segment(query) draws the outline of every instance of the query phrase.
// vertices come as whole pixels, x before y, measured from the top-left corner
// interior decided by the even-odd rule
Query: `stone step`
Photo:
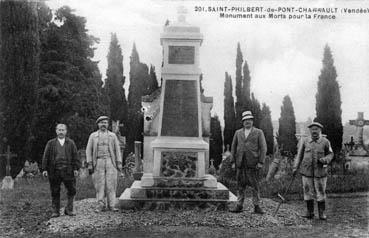
[[[141,187],[141,181],[135,181],[130,188],[131,192],[131,198],[144,199],[177,199],[175,200],[183,199],[187,200],[191,199],[200,201],[204,199],[225,200],[229,199],[229,192],[227,188],[222,184],[217,182],[217,188],[195,187],[180,188],[176,187]]]
[[[232,193],[228,191],[228,199],[181,199],[159,198],[131,198],[131,188],[127,188],[122,194],[119,199],[119,204],[122,209],[134,209],[155,210],[153,209],[162,210],[166,210],[171,208],[178,209],[194,209],[198,208],[203,209],[209,208],[215,210],[228,210],[229,207],[234,207],[237,201],[237,197]]]

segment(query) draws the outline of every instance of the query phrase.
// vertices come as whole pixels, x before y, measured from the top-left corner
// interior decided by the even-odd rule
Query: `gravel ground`
[[[73,217],[63,216],[51,219],[47,223],[48,231],[52,233],[58,233],[69,234],[67,233],[79,234],[100,231],[117,227],[129,230],[136,227],[158,226],[167,227],[175,226],[198,227],[202,226],[209,227],[236,228],[252,228],[256,229],[261,228],[266,228],[292,226],[307,227],[311,226],[311,222],[305,219],[300,218],[296,210],[293,206],[286,204],[282,206],[277,217],[271,215],[277,205],[275,201],[268,199],[263,199],[262,206],[267,213],[263,216],[252,213],[253,209],[251,203],[251,199],[246,199],[243,213],[233,213],[222,211],[184,210],[152,211],[129,211],[113,212],[109,211],[95,214],[94,209],[96,203],[95,199],[84,199],[75,203],[77,216]]]

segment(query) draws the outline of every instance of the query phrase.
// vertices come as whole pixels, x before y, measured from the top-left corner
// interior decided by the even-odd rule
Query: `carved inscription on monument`
[[[169,46],[169,58],[168,60],[169,64],[194,64],[195,48],[194,46]]]
[[[197,82],[192,80],[166,80],[165,91],[163,113],[161,135],[165,136],[198,137],[198,112],[197,89]]]

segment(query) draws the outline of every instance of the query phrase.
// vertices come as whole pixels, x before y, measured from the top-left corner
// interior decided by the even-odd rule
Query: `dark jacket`
[[[266,155],[267,147],[263,131],[257,128],[253,127],[252,128],[247,138],[245,138],[245,131],[243,127],[235,132],[232,144],[231,151],[233,158],[235,161],[237,168],[242,168],[242,160],[245,160],[245,165],[249,168],[256,168],[257,163],[263,164],[265,160]]]
[[[57,138],[55,138],[48,141],[45,148],[42,161],[42,170],[48,172],[49,177],[53,177],[53,176],[55,172],[55,168],[56,148]],[[64,145],[65,147],[66,157],[68,161],[67,175],[71,177],[74,177],[73,171],[75,170],[79,170],[81,166],[80,162],[77,155],[77,148],[74,142],[74,141],[67,137],[66,136]]]
[[[321,136],[315,143],[311,137],[304,138],[300,143],[294,166],[296,169],[300,169],[300,174],[307,177],[314,177],[319,178],[327,176],[327,167],[326,165],[330,163],[333,158],[333,152],[329,140]]]

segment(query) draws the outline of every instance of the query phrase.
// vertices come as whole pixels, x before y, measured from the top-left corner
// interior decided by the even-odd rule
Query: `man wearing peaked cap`
[[[298,152],[295,160],[293,172],[294,177],[299,169],[302,176],[302,180],[304,195],[304,200],[306,201],[307,211],[303,217],[310,219],[314,218],[314,200],[317,200],[318,207],[319,219],[326,220],[326,215],[324,214],[325,208],[327,173],[327,166],[333,158],[333,152],[329,140],[323,137],[321,133],[323,126],[317,122],[313,122],[308,127],[310,130],[310,136],[306,138],[302,138],[299,144]]]
[[[109,117],[105,116],[101,116],[95,121],[99,129],[90,135],[86,149],[86,160],[88,164],[89,173],[92,174],[92,178],[94,183],[98,205],[96,212],[100,212],[106,209],[106,205],[109,210],[118,211],[116,207],[116,194],[118,170],[122,171],[122,160],[118,138],[114,133],[108,130],[109,122]],[[107,204],[105,204],[105,198],[106,196]]]
[[[260,178],[259,174],[260,170],[263,166],[265,159],[267,147],[263,131],[257,128],[253,127],[253,121],[254,117],[250,111],[246,111],[242,113],[242,121],[243,127],[235,132],[231,149],[232,158],[236,165],[236,174],[238,186],[238,199],[237,206],[231,212],[242,212],[244,203],[246,186],[250,186],[252,188],[253,198],[254,212],[260,214],[264,213],[260,206],[260,187],[259,189]]]

